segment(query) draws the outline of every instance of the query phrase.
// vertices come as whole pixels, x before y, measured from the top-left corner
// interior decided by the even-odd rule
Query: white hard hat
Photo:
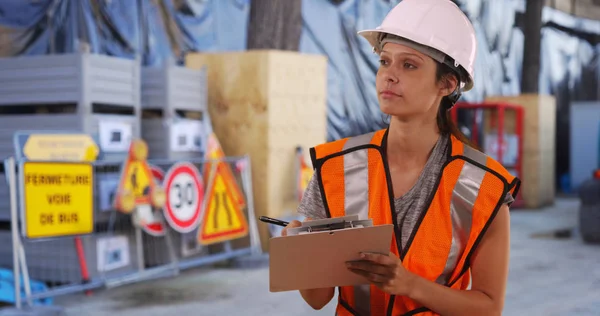
[[[468,91],[473,87],[474,67],[477,47],[475,31],[470,21],[455,3],[449,0],[403,0],[392,9],[385,18],[380,26],[374,29],[361,31],[357,33],[367,39],[377,53],[381,50],[382,40],[387,34],[405,39],[408,45],[430,56],[436,60],[447,64],[460,72],[460,68],[463,68],[466,76],[462,91]],[[439,57],[440,52],[451,58],[453,61]]]

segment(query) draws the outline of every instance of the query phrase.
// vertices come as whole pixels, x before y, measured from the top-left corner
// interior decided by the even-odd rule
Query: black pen
[[[286,226],[290,223],[285,221],[284,221],[268,217],[264,216],[260,216],[259,220],[260,219],[263,222],[269,223],[285,227]]]

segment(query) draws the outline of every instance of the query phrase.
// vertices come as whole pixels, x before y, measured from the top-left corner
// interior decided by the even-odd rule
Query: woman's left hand
[[[412,285],[415,275],[411,273],[404,268],[400,259],[395,254],[390,252],[390,254],[386,255],[370,253],[361,253],[361,260],[355,261],[351,261],[346,263],[349,270],[364,277],[383,291],[394,295],[407,296]]]

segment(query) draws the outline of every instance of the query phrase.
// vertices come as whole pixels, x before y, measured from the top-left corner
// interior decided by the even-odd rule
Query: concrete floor
[[[577,200],[561,199],[552,207],[539,211],[526,211],[516,210],[512,213],[511,262],[509,281],[504,315],[600,315],[600,247],[583,244],[577,234],[569,238],[554,238],[550,232],[557,229],[571,229],[577,227],[577,214],[578,204]],[[185,271],[176,278],[163,279],[125,286],[109,290],[96,291],[92,297],[75,295],[56,298],[56,303],[62,305],[69,315],[129,315],[133,316],[168,315],[174,316],[195,315],[334,315],[335,302],[333,301],[321,311],[314,311],[306,305],[297,292],[270,293],[268,289],[268,267],[264,266],[246,269],[234,268],[204,268]]]

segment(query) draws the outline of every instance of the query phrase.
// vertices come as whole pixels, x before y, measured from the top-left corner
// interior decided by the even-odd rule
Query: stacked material
[[[147,67],[142,69],[141,101],[142,111],[142,137],[149,145],[149,159],[176,159],[198,158],[203,156],[207,115],[205,115],[207,98],[206,87],[206,70],[194,70],[178,66],[169,65],[164,67]]]
[[[555,153],[556,101],[553,96],[530,94],[524,94],[519,96],[493,97],[486,98],[487,102],[505,102],[522,106],[524,110],[523,149],[523,170],[521,191],[525,208],[538,208],[553,204],[556,190]],[[507,111],[505,115],[505,133],[514,133],[516,120],[513,112]]]
[[[226,155],[233,156],[249,154],[252,162],[254,200],[257,216],[264,215],[275,217],[281,216],[286,211],[296,211],[285,208],[296,198],[296,146],[306,149],[326,141],[326,107],[327,61],[325,57],[292,52],[256,51],[223,53],[217,54],[189,54],[186,59],[186,66],[195,70],[207,65],[209,98],[208,107],[214,131],[220,142]],[[259,228],[264,250],[268,242],[268,227],[260,224]]]
[[[14,154],[13,137],[15,132],[25,130],[52,131],[79,131],[91,135],[98,142],[105,159],[123,159],[128,148],[129,139],[140,136],[140,69],[138,61],[99,55],[82,53],[72,54],[0,58],[0,134],[0,154],[3,158]],[[0,180],[0,220],[9,220],[8,189],[5,183]]]

